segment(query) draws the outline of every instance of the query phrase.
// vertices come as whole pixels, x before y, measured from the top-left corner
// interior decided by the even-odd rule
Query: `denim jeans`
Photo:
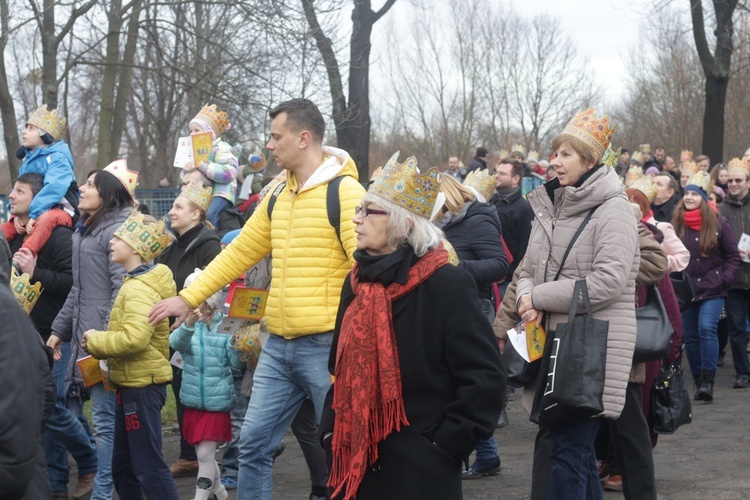
[[[493,436],[488,439],[479,441],[475,447],[476,457],[476,461],[482,463],[486,463],[490,462],[499,457],[498,449],[495,441]]]
[[[44,428],[43,440],[47,464],[47,472],[52,492],[68,492],[68,451],[72,454],[77,464],[79,475],[91,473],[97,471],[97,451],[88,429],[66,405],[65,375],[70,355],[70,342],[61,343],[62,358],[53,364],[52,375],[56,385],[57,395],[56,404]]]
[[[224,210],[232,207],[232,203],[225,198],[218,196],[214,196],[209,206],[208,210],[206,214],[206,218],[214,227],[218,229],[219,225],[220,213]]]
[[[725,306],[727,314],[727,328],[729,340],[731,344],[732,355],[736,374],[737,377],[744,375],[750,377],[750,361],[746,352],[747,338],[746,324],[748,316],[748,306],[750,303],[750,291],[746,290],[730,290],[727,297]]]
[[[716,372],[718,357],[718,339],[717,326],[724,303],[724,298],[713,298],[693,304],[682,313],[683,329],[685,351],[693,376],[698,375],[702,372]]]
[[[245,415],[247,411],[249,400],[247,396],[241,394],[241,388],[244,374],[244,370],[240,370],[232,368],[232,372],[236,398],[236,402],[235,407],[230,411],[232,431],[232,440],[226,446],[223,451],[221,472],[222,477],[232,477],[236,479],[238,475],[238,463],[240,433]]]
[[[333,333],[329,332],[287,340],[272,334],[261,353],[253,380],[253,389],[240,437],[238,489],[238,500],[267,500],[271,498],[272,480],[272,455],[293,420],[305,398],[310,396],[315,408],[316,418],[320,421],[325,397],[330,387],[331,381],[327,368],[328,359]]]
[[[599,479],[594,444],[601,422],[601,418],[590,418],[574,421],[567,425],[561,425],[549,429],[552,439],[552,447],[550,479],[549,484],[549,500],[603,500],[602,488]]]
[[[116,400],[114,392],[105,390],[104,385],[100,383],[91,387],[92,401],[92,418],[96,435],[98,459],[98,468],[91,500],[111,500],[114,487],[112,475],[112,458],[114,439],[115,417],[115,406]]]

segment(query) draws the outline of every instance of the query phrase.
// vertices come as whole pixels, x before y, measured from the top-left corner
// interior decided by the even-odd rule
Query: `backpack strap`
[[[339,176],[330,181],[327,186],[326,201],[326,207],[329,224],[334,228],[337,237],[343,249],[343,245],[340,234],[341,230],[340,216],[341,209],[340,205],[339,188],[341,182],[345,176]],[[270,196],[269,202],[267,206],[267,213],[270,221],[272,217],[272,212],[278,197],[286,186],[286,181],[282,181],[274,190]]]

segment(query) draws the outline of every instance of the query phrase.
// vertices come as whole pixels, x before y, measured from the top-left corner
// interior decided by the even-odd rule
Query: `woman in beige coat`
[[[576,281],[586,280],[595,318],[609,321],[603,401],[604,410],[600,417],[616,419],[623,408],[631,366],[636,334],[634,304],[635,280],[640,260],[637,225],[622,185],[614,171],[600,162],[614,130],[606,116],[597,119],[592,108],[578,113],[552,143],[557,178],[537,188],[527,196],[535,215],[528,251],[522,264],[517,289],[517,311],[524,321],[541,321],[546,316],[545,326],[550,332],[565,324]],[[575,419],[539,432],[550,432],[552,439],[549,499],[602,498],[594,451],[594,440],[601,422],[599,418]],[[591,209],[596,207],[593,216],[581,233],[564,263],[563,256],[569,243]],[[562,263],[559,279],[553,279]]]

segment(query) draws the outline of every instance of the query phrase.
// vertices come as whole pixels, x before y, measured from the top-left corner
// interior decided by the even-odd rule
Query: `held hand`
[[[29,249],[21,247],[14,255],[12,260],[21,268],[22,273],[30,274],[28,275],[33,277],[33,275],[37,261],[37,258]]]
[[[191,311],[185,321],[186,326],[188,327],[192,327],[199,319],[201,315],[200,309],[196,308]]]
[[[192,309],[182,297],[177,296],[163,300],[155,305],[149,313],[148,318],[152,326],[156,326],[161,321],[170,316],[176,317],[176,320],[172,327],[173,330],[180,326]]]
[[[207,168],[208,164],[208,163],[204,161],[200,163],[198,169],[201,170],[201,169],[204,170]]]
[[[536,321],[537,325],[540,325],[542,320],[542,312],[535,309],[532,302],[530,293],[528,293],[522,296],[518,306],[518,311],[524,322]]]
[[[31,235],[33,233],[35,225],[35,219],[31,218],[30,218],[27,223],[26,226],[26,230],[27,234]]]
[[[61,342],[61,338],[53,332],[47,340],[46,345],[53,350],[53,360],[57,360],[61,359],[61,347],[60,349]]]
[[[19,218],[14,216],[13,220],[15,229],[17,234],[21,235],[22,234],[26,234],[26,227],[21,223]]]
[[[195,170],[195,167],[193,163],[191,162],[186,162],[183,168],[185,172],[191,172]]]
[[[81,346],[85,351],[90,353],[88,350],[88,345],[87,347],[89,336],[96,330],[90,329],[85,332],[84,333],[81,342]]]

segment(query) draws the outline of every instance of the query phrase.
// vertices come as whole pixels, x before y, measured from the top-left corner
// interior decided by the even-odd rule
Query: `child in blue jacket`
[[[183,436],[188,443],[195,446],[199,465],[196,487],[195,500],[206,500],[213,494],[220,500],[224,500],[229,496],[220,480],[221,476],[215,457],[218,443],[230,441],[232,437],[230,411],[235,405],[235,390],[230,366],[241,368],[238,352],[234,349],[232,336],[216,332],[223,316],[220,310],[222,292],[218,292],[193,311],[183,324],[170,335],[170,346],[181,354],[184,361],[180,398],[185,408],[183,420]],[[185,281],[185,286],[189,286],[202,271],[197,269]]]
[[[24,160],[19,170],[19,175],[27,173],[36,173],[44,176],[44,186],[31,202],[28,223],[23,227],[16,217],[3,224],[2,228],[6,239],[11,240],[20,234],[29,234],[21,247],[28,249],[35,256],[44,245],[56,226],[72,226],[78,205],[78,188],[75,180],[73,159],[69,147],[62,138],[67,127],[65,118],[58,116],[56,109],[50,110],[44,105],[36,109],[29,118],[22,133],[22,145],[16,153],[16,157]]]

